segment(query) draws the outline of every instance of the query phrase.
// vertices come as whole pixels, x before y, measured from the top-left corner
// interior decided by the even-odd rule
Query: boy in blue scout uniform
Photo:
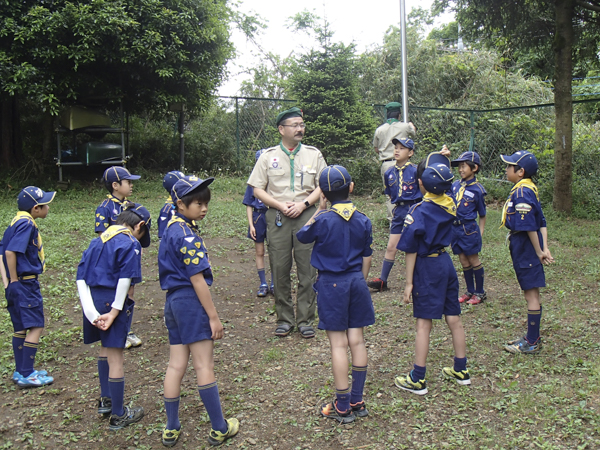
[[[35,371],[34,365],[40,337],[45,323],[42,299],[38,278],[45,270],[45,257],[41,235],[35,220],[39,218],[46,218],[49,211],[49,204],[54,198],[56,192],[44,192],[39,187],[30,186],[23,189],[19,194],[17,201],[19,211],[12,220],[10,225],[6,230],[0,243],[3,254],[4,273],[6,277],[5,294],[7,301],[7,308],[10,315],[14,331],[12,342],[16,368],[11,379],[21,388],[39,387],[50,384],[55,380],[45,370]]]
[[[410,158],[414,155],[414,142],[410,139],[404,139],[398,136],[391,141],[395,146],[394,153],[395,165],[386,170],[384,177],[385,185],[385,194],[389,197],[391,202],[394,206],[389,238],[384,258],[380,277],[367,282],[368,287],[380,292],[388,290],[387,280],[394,263],[397,251],[397,246],[404,222],[405,217],[411,206],[423,199],[416,180],[416,165],[410,162]]]
[[[95,232],[99,235],[115,223],[117,217],[126,207],[130,202],[126,198],[132,194],[133,188],[132,180],[137,180],[141,178],[140,176],[131,174],[127,169],[117,166],[112,166],[105,170],[103,177],[104,186],[109,192],[106,199],[97,207],[95,214]],[[125,348],[136,347],[142,345],[142,340],[130,331],[125,344]]]
[[[266,281],[265,272],[265,242],[267,233],[266,212],[268,208],[262,201],[254,196],[254,189],[248,184],[242,203],[246,206],[246,210],[249,227],[247,237],[251,239],[255,242],[255,260],[260,282],[257,292],[257,297],[266,297],[269,291],[274,292],[272,273],[271,278],[270,288]],[[256,162],[265,149],[261,149],[256,152],[255,158]]]
[[[83,254],[77,272],[77,286],[84,316],[83,323],[84,344],[91,344],[101,340],[101,348],[97,362],[101,394],[98,409],[99,414],[111,414],[109,424],[110,430],[117,430],[140,420],[144,414],[143,407],[124,407],[124,386],[123,351],[131,324],[134,302],[128,295],[130,286],[141,281],[141,249],[149,246],[151,221],[148,209],[137,203],[117,216],[115,223],[93,240]]]
[[[531,177],[537,173],[538,167],[537,160],[533,154],[527,151],[518,151],[511,156],[501,155],[501,159],[507,164],[506,172],[508,181],[515,183],[503,208],[502,217],[502,225],[506,226],[509,230],[510,251],[516,276],[528,306],[528,327],[526,335],[507,343],[505,350],[511,353],[520,353],[531,354],[539,352],[542,347],[540,335],[540,324],[542,312],[539,289],[545,286],[545,277],[543,264],[548,264],[554,261],[548,247],[546,220],[542,210],[536,185],[532,182]]]
[[[163,186],[169,195],[168,195],[164,205],[159,214],[158,223],[158,239],[161,239],[167,226],[168,222],[171,218],[173,214],[173,203],[171,197],[171,190],[175,183],[181,179],[185,176],[182,172],[178,171],[171,171],[166,174],[163,180]]]
[[[453,199],[444,193],[451,188],[453,178],[449,159],[440,153],[431,153],[426,160],[420,163],[417,170],[419,186],[424,195],[423,201],[412,207],[405,219],[405,225],[398,244],[398,249],[406,253],[406,285],[404,293],[404,302],[409,304],[411,293],[413,300],[413,314],[416,319],[416,335],[414,368],[408,375],[395,377],[395,383],[399,388],[424,396],[427,392],[425,377],[430,335],[433,319],[441,319],[443,315],[451,332],[455,354],[453,367],[444,367],[442,371],[445,376],[455,380],[462,385],[472,384],[467,367],[465,333],[460,319],[461,307],[458,301],[458,280],[451,257],[446,253],[446,247],[450,244],[452,237],[452,224],[456,217],[456,209]]]
[[[223,338],[223,328],[209,290],[213,277],[207,251],[196,224],[206,216],[211,195],[208,186],[215,180],[211,178],[204,180],[191,176],[178,181],[172,188],[172,197],[176,210],[161,241],[159,249],[159,275],[161,288],[167,291],[164,311],[165,323],[169,332],[170,358],[164,381],[164,401],[167,418],[167,423],[162,435],[162,443],[166,446],[174,446],[180,435],[179,407],[181,384],[191,354],[196,373],[199,392],[211,422],[211,430],[208,437],[209,444],[219,446],[238,432],[239,423],[236,418],[224,419],[214,370],[213,341]]]
[[[318,328],[326,330],[331,345],[332,367],[336,392],[336,401],[323,405],[320,412],[322,416],[332,418],[342,423],[351,423],[358,417],[366,417],[368,413],[362,397],[367,371],[368,358],[362,328],[375,323],[373,303],[365,280],[368,275],[372,253],[372,226],[368,217],[357,210],[348,197],[354,186],[346,169],[341,166],[334,165],[324,168],[319,177],[319,183],[322,193],[318,210],[305,226],[297,232],[298,241],[305,243],[314,243],[310,264],[318,270],[318,277],[315,286],[319,319]],[[352,359],[352,388],[348,386],[348,368],[347,351],[350,347]],[[331,208],[327,210],[327,200],[331,201]]]
[[[476,175],[479,171],[481,166],[480,156],[475,152],[468,151],[461,154],[459,158],[452,161],[451,165],[458,168],[462,180],[454,182],[452,186],[452,193],[457,207],[453,230],[452,249],[453,253],[459,255],[459,259],[463,269],[463,273],[466,284],[466,293],[459,297],[459,303],[465,303],[475,305],[483,302],[486,298],[484,287],[484,269],[478,255],[482,247],[482,240],[486,219],[486,207],[484,198],[487,193],[484,188],[477,180]],[[479,225],[475,222],[479,214]]]

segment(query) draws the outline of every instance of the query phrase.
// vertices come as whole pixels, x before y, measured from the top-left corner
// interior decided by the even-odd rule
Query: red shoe
[[[387,291],[388,289],[387,282],[380,279],[380,278],[376,278],[367,282],[367,286],[371,289],[375,290],[379,292]]]
[[[484,293],[476,294],[478,293],[474,294],[473,295],[466,303],[472,305],[476,305],[482,303],[487,297],[486,293]]]
[[[473,295],[472,293],[466,292],[466,293],[459,297],[458,299],[459,303],[463,303],[469,300],[470,300]]]

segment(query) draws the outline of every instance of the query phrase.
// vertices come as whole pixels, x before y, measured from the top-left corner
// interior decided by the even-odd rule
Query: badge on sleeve
[[[532,208],[531,205],[530,205],[526,203],[520,203],[515,206],[516,211],[521,214],[526,214],[531,211]]]
[[[405,217],[404,223],[407,225],[414,223],[414,219],[411,214],[407,214]]]

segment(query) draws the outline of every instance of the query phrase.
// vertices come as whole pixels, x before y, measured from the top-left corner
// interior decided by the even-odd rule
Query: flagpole
[[[408,100],[407,77],[407,62],[406,39],[406,17],[405,0],[400,0],[400,24],[401,38],[402,74],[402,110],[403,122],[408,122]]]

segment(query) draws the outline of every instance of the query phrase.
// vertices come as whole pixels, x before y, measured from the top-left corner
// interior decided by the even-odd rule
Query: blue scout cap
[[[434,194],[442,194],[446,191],[451,188],[454,176],[450,168],[450,160],[445,156],[438,152],[429,153],[426,163],[426,168],[420,178],[426,190]]]
[[[54,198],[56,192],[45,192],[39,188],[34,186],[28,186],[21,191],[17,199],[18,207],[19,211],[28,211],[37,205],[45,205],[50,203]]]
[[[530,152],[525,150],[521,150],[509,156],[505,155],[501,155],[501,159],[506,163],[510,165],[517,165],[524,169],[529,176],[532,176],[536,174],[538,169],[538,162],[535,156]]]
[[[140,243],[143,248],[147,248],[150,244],[151,238],[150,239],[151,217],[149,211],[145,207],[138,203],[135,203],[134,206],[127,209],[133,212],[142,219],[145,223],[146,232],[142,238],[141,237]]]
[[[398,102],[391,102],[387,104],[386,103],[385,107],[388,112],[395,111],[401,111],[402,105]]]
[[[337,165],[331,165],[324,168],[319,175],[319,187],[325,192],[331,192],[340,190],[348,186],[352,180],[348,172],[343,166]]]
[[[179,171],[169,171],[165,176],[163,180],[163,187],[170,193],[173,186],[176,182],[186,176],[185,175],[185,174]]]
[[[403,146],[411,150],[414,150],[414,142],[412,139],[406,138],[399,138],[397,137],[392,139],[392,143],[395,145],[399,143]]]
[[[276,126],[279,126],[282,121],[293,117],[303,117],[303,113],[301,109],[297,107],[293,107],[291,108],[283,111],[278,114],[276,120]]]
[[[210,177],[204,180],[201,179],[195,176],[186,176],[175,183],[171,191],[171,195],[174,205],[180,199],[185,196],[189,194],[197,189],[206,188],[214,181],[214,177]]]
[[[261,149],[257,151],[255,155],[255,160],[257,161],[262,153],[265,153],[263,152],[267,149]]]
[[[454,167],[458,166],[460,162],[463,162],[470,161],[479,166],[481,166],[481,161],[480,157],[477,152],[468,151],[463,153],[458,158],[452,161],[451,160],[451,165]]]
[[[111,183],[116,182],[120,182],[123,180],[136,180],[141,178],[141,176],[132,174],[126,169],[122,167],[118,166],[112,166],[105,170],[103,177],[104,181]]]

